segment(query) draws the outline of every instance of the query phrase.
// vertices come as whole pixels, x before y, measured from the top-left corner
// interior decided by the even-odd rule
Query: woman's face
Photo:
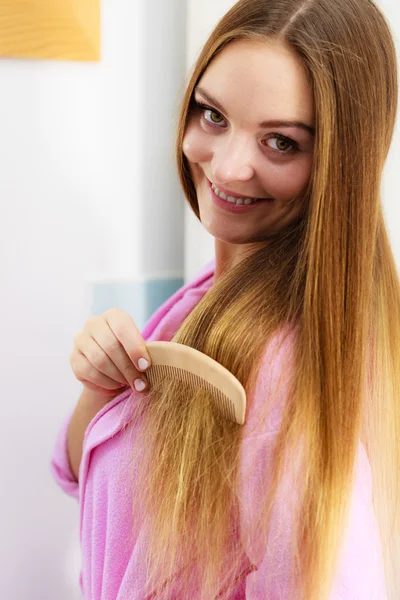
[[[194,108],[191,112],[184,138],[183,151],[189,162],[197,194],[201,221],[207,231],[217,239],[230,244],[241,244],[261,242],[271,233],[278,231],[292,222],[301,212],[301,202],[311,175],[314,140],[314,111],[312,89],[297,55],[283,43],[240,40],[227,45],[212,61],[199,82],[194,94]]]

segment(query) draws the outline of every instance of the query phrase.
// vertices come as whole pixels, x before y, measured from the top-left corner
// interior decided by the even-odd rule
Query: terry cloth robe
[[[53,452],[51,464],[52,475],[64,491],[80,502],[80,540],[82,553],[81,586],[85,600],[146,600],[143,557],[146,541],[139,514],[134,520],[131,513],[131,496],[141,491],[126,485],[128,475],[124,461],[124,438],[122,428],[141,396],[129,389],[111,401],[93,418],[86,430],[78,484],[71,471],[67,454],[66,438],[70,415],[60,429]],[[278,430],[285,399],[285,384],[278,388],[277,381],[282,373],[290,380],[293,331],[281,330],[269,343],[262,361],[253,399],[248,411],[241,450],[241,508],[239,533],[248,561],[239,575],[231,600],[296,600],[296,592],[290,586],[288,575],[290,560],[287,549],[293,511],[296,501],[292,474],[279,488],[279,501],[273,512],[272,529],[265,548],[247,534],[252,512],[262,501],[259,478],[269,477],[268,462]],[[350,511],[330,600],[386,600],[381,544],[372,499],[371,469],[361,441],[358,446]],[[170,341],[182,322],[212,285],[214,273],[214,261],[206,266],[192,282],[184,286],[159,308],[143,329],[142,336],[147,341],[157,340]],[[277,396],[267,424],[260,432],[258,415],[262,401],[271,394]],[[177,589],[169,596],[175,600],[182,598]],[[272,574],[267,588],[265,582],[267,573]],[[190,600],[197,598],[194,589]]]

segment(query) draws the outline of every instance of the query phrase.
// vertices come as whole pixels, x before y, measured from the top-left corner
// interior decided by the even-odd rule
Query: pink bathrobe
[[[146,537],[140,525],[140,517],[133,519],[131,513],[131,495],[140,492],[126,486],[128,475],[125,459],[124,437],[121,429],[141,396],[129,389],[113,400],[97,414],[88,426],[85,436],[78,485],[70,469],[66,447],[67,419],[59,433],[52,456],[51,469],[55,479],[65,492],[80,501],[80,536],[82,556],[81,586],[85,600],[146,600],[143,559]],[[272,600],[296,600],[296,592],[289,586],[288,571],[290,562],[286,540],[290,533],[292,509],[296,502],[292,474],[279,489],[279,501],[274,509],[274,522],[284,527],[272,529],[266,550],[264,543],[261,555],[256,540],[248,539],[246,523],[251,521],[252,510],[262,501],[258,477],[268,478],[268,463],[276,435],[285,398],[285,384],[276,392],[279,375],[284,373],[288,383],[290,379],[293,332],[280,331],[266,350],[252,403],[248,411],[242,448],[240,536],[248,559],[246,574],[240,578],[231,599]],[[350,514],[342,546],[335,581],[329,600],[386,600],[381,547],[373,505],[370,467],[364,447],[359,443],[354,473],[354,483]],[[214,273],[214,262],[205,267],[195,280],[178,291],[157,311],[144,328],[142,335],[145,340],[170,340],[181,323],[211,286]],[[268,425],[260,429],[257,404],[273,393],[275,409],[269,414]],[[267,573],[273,573],[267,588],[265,582]],[[273,352],[276,343],[281,344],[278,353]],[[172,592],[171,599],[177,600],[180,596]],[[247,475],[247,466],[252,469],[253,475]],[[195,600],[196,594],[194,589],[190,600]]]

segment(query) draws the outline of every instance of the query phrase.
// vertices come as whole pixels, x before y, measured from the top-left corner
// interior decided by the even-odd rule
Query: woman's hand
[[[129,386],[138,391],[144,391],[147,386],[147,380],[143,373],[150,365],[151,360],[146,348],[145,342],[141,336],[133,320],[128,313],[116,308],[108,310],[100,316],[88,318],[83,329],[74,336],[74,347],[70,357],[70,363],[75,376],[85,387],[98,393],[106,399],[112,399],[125,387]]]

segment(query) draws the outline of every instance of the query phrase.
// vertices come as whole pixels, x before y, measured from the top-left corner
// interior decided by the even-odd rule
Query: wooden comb
[[[214,400],[217,407],[224,417],[241,425],[245,423],[246,401],[246,393],[242,385],[230,371],[205,354],[188,346],[173,342],[154,341],[146,343],[146,347],[150,355],[152,363],[146,372],[146,376],[149,382],[150,386],[156,384],[165,379],[178,379],[191,386],[202,387],[208,391]]]

